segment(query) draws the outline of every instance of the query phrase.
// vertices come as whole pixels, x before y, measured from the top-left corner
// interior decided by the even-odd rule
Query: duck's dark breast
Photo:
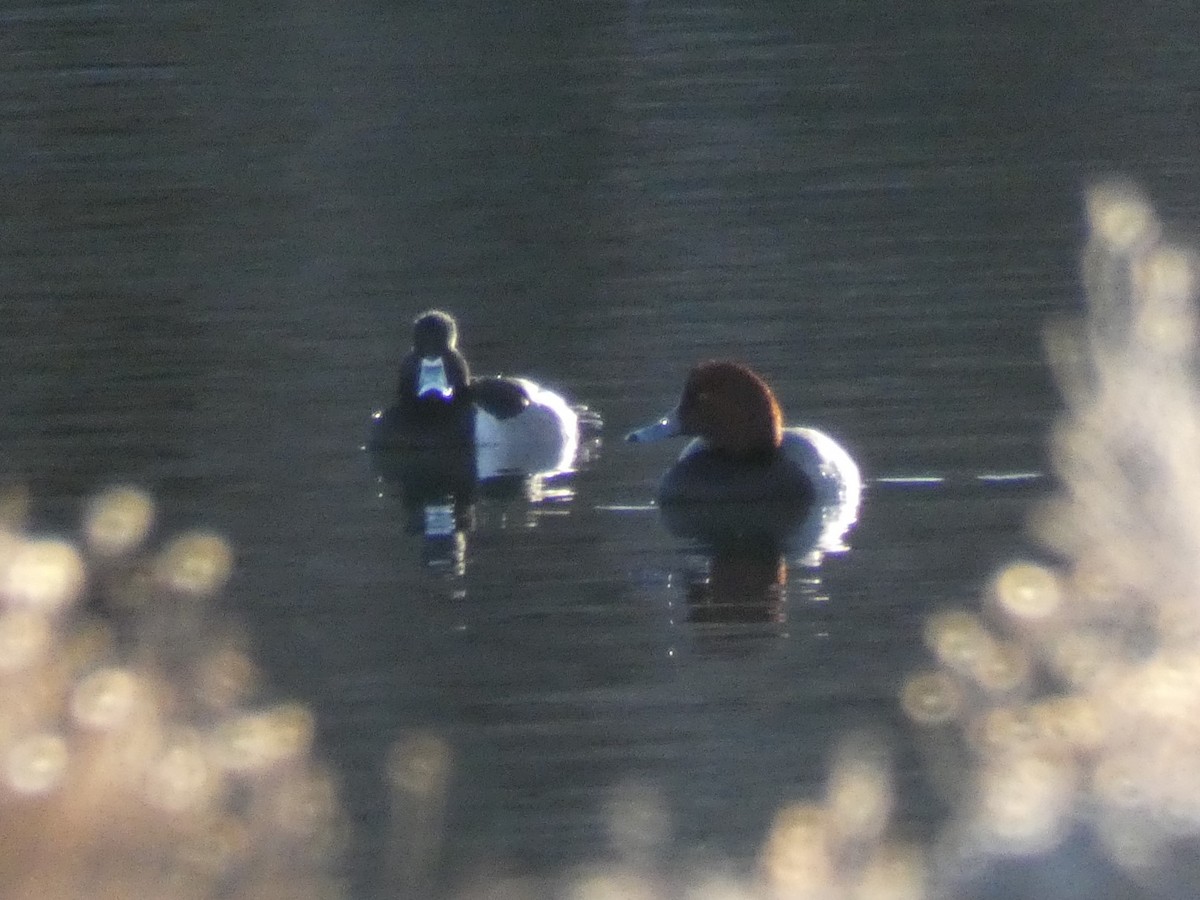
[[[425,449],[441,447],[462,447],[472,445],[474,436],[474,409],[470,403],[460,402],[447,403],[439,400],[410,400],[406,402],[394,404],[373,421],[368,443],[371,449]]]
[[[659,488],[659,500],[663,503],[692,502],[736,502],[773,501],[809,505],[815,501],[815,487],[798,465],[781,454],[776,454],[765,460],[757,461],[738,460],[710,450],[698,450],[679,460],[664,476]]]

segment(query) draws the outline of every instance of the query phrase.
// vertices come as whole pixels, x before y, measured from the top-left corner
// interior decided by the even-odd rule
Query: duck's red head
[[[735,457],[749,457],[771,452],[781,445],[783,431],[782,412],[772,391],[765,381],[745,365],[729,361],[709,361],[697,365],[689,374],[677,411],[680,433],[704,438],[713,448]]]

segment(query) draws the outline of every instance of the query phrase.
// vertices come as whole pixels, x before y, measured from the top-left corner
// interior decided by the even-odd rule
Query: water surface
[[[896,728],[905,822],[920,830],[937,814],[893,702],[900,679],[921,661],[920,626],[929,610],[974,601],[993,566],[1026,548],[1020,525],[1050,483],[986,484],[983,472],[1046,472],[1045,432],[1057,406],[1039,346],[1045,320],[1075,311],[1080,187],[1115,169],[1146,183],[1172,221],[1190,221],[1197,208],[1193,97],[1200,68],[1184,4],[912,3],[887,8],[784,3],[536,2],[516,8],[472,3],[46,3],[8,11],[0,38],[0,187],[4,191],[0,347],[3,454],[32,483],[46,527],[67,527],[86,492],[128,478],[156,491],[172,525],[204,522],[227,532],[241,553],[229,598],[279,691],[312,703],[359,829],[353,857],[364,885],[376,878],[387,810],[378,779],[386,749],[404,727],[434,727],[456,752],[445,849],[451,874],[491,861],[550,870],[608,853],[606,801],[615,785],[632,778],[658,787],[673,824],[666,856],[749,860],[778,804],[816,791],[831,742],[850,725]],[[672,449],[626,447],[619,435],[670,406],[694,360],[742,358],[772,381],[790,418],[827,428],[856,455],[870,484],[849,550],[812,569],[792,563],[780,603],[766,622],[696,622],[711,559],[668,532],[648,502]],[[457,313],[474,371],[523,373],[601,411],[608,426],[595,457],[539,504],[513,497],[481,498],[457,574],[413,531],[398,496],[361,451],[369,411],[387,401],[412,316],[435,304]],[[901,486],[877,480],[913,474],[947,478],[941,485]]]

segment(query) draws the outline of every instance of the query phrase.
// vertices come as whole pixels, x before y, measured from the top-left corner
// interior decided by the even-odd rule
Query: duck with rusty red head
[[[707,361],[692,368],[678,404],[661,419],[629,433],[626,440],[641,444],[679,435],[693,438],[659,484],[658,499],[661,504],[696,503],[751,503],[765,501],[798,505],[852,505],[856,510],[861,489],[861,474],[850,454],[830,436],[810,426],[786,427],[777,397],[764,379],[744,364],[730,361]]]

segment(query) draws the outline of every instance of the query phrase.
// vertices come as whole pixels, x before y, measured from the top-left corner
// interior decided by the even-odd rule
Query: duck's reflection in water
[[[478,528],[536,527],[544,516],[556,514],[575,497],[570,481],[573,466],[580,458],[592,459],[598,448],[598,441],[586,448],[588,456],[573,454],[563,465],[532,472],[486,469],[472,449],[452,450],[372,451],[371,463],[380,490],[400,499],[405,533],[422,539],[422,560],[429,570],[444,572],[447,576],[462,577],[466,572],[468,535]]]
[[[708,549],[702,565],[689,568],[685,577],[686,617],[688,622],[707,625],[769,623],[785,624],[786,620],[785,604],[788,569],[786,559],[769,547],[731,543]]]
[[[788,575],[793,565],[804,570],[804,578],[793,580],[793,589],[813,600],[823,599],[818,569],[825,554],[846,551],[845,535],[857,517],[859,498],[858,492],[834,504],[802,506],[791,503],[689,503],[667,504],[662,507],[663,522],[672,534],[691,543],[701,555],[701,564],[689,566],[683,575],[688,622],[704,625],[737,625],[772,624],[781,628],[787,624]]]
[[[422,537],[422,560],[430,569],[442,569],[451,575],[462,575],[465,571],[466,535],[474,529],[475,519],[474,506],[477,499],[479,485],[473,452],[469,450],[374,451],[369,455],[381,496],[389,494],[400,499],[405,534]]]

